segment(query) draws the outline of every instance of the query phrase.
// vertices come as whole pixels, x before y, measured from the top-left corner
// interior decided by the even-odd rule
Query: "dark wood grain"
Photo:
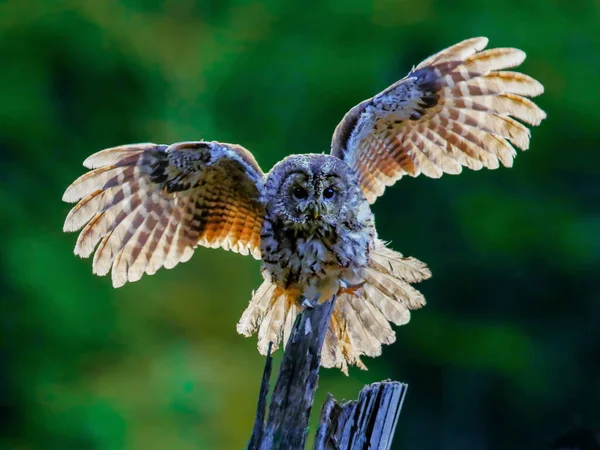
[[[270,343],[268,349],[260,389],[256,415],[252,435],[248,445],[248,450],[258,450],[264,434],[264,429],[265,425],[264,420],[266,413],[267,398],[269,390],[269,382],[272,370],[272,363],[273,359],[271,355],[272,343]]]
[[[308,423],[318,382],[322,347],[335,303],[335,299],[307,308],[297,317],[287,343],[269,407],[268,417],[265,422],[267,397],[272,366],[272,360],[269,349],[262,379],[253,432],[247,450],[305,450],[308,431]],[[389,449],[406,391],[407,385],[399,382],[385,381],[367,386],[360,391],[358,400],[339,404],[330,394],[323,406],[313,448],[315,450],[328,450]]]
[[[335,298],[310,308],[306,308],[297,318],[288,341],[272,396],[260,450],[279,450],[304,449],[308,430],[308,422],[318,382],[318,374],[320,366],[321,351],[335,302]]]
[[[366,449],[389,450],[407,388],[407,384],[391,381],[384,381],[369,385],[362,389],[357,400],[345,402],[338,404],[333,397],[329,395],[322,409],[319,425],[315,439],[313,450],[358,450]]]

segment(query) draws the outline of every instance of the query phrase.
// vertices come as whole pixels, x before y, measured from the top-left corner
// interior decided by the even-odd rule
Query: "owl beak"
[[[308,206],[307,211],[312,218],[317,219],[320,217],[321,213],[319,206],[316,202],[314,203],[310,203]]]

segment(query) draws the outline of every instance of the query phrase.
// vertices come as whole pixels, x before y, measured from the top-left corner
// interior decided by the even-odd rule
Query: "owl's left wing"
[[[424,60],[405,77],[372,98],[362,102],[347,113],[334,132],[331,153],[346,162],[356,173],[364,193],[370,203],[404,175],[415,177],[422,173],[428,177],[439,178],[443,173],[456,174],[461,172],[463,166],[476,170],[483,168],[496,169],[501,164],[509,168],[516,153],[511,143],[522,150],[528,149],[530,136],[529,129],[511,117],[531,125],[538,125],[547,115],[528,98],[543,94],[543,86],[532,78],[521,73],[502,70],[522,64],[526,53],[514,48],[499,48],[482,51],[488,43],[487,38],[480,37],[463,41]]]
[[[88,258],[97,246],[93,262],[93,272],[99,275],[106,275],[112,267],[113,286],[119,287],[126,283],[139,280],[144,273],[153,274],[161,267],[170,268],[189,259],[197,245],[214,248],[219,247],[260,258],[260,232],[264,215],[264,206],[260,199],[264,181],[264,174],[249,151],[238,145],[202,141],[177,143],[170,145],[144,144],[129,145],[107,149],[90,156],[84,163],[87,168],[94,169],[79,178],[69,186],[63,197],[63,201],[79,203],[69,212],[64,225],[64,231],[76,231],[83,227],[75,247],[75,254]]]

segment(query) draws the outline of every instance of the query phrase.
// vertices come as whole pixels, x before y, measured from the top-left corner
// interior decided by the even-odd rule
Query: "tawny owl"
[[[92,270],[100,276],[111,271],[114,287],[188,260],[198,245],[249,254],[262,261],[263,283],[255,292],[236,329],[246,337],[258,332],[258,350],[264,354],[270,342],[286,341],[296,315],[304,306],[305,299],[338,297],[327,335],[321,360],[325,367],[340,367],[345,373],[350,363],[365,368],[359,357],[380,355],[382,344],[391,344],[396,336],[390,324],[407,324],[411,310],[425,305],[424,297],[410,285],[431,276],[426,264],[389,249],[377,236],[370,206],[388,187],[405,175],[438,178],[444,173],[459,174],[463,166],[476,170],[511,165],[516,154],[513,145],[525,151],[529,145],[529,129],[509,116],[537,126],[546,116],[529,98],[543,93],[543,86],[531,77],[505,69],[519,65],[526,58],[523,51],[506,47],[483,51],[489,40],[477,37],[457,44],[426,59],[401,80],[350,110],[334,131],[330,154],[289,155],[265,176],[251,153],[238,145],[201,141],[168,145],[138,144],[111,148],[92,155],[83,164],[91,170],[69,186],[62,199],[78,203],[67,216],[64,231],[81,230],[75,249],[77,256],[88,257],[95,251]]]

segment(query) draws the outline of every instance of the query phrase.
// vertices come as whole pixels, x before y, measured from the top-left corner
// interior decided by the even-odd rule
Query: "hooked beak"
[[[321,213],[319,205],[315,202],[312,202],[308,205],[307,210],[308,213],[312,218],[317,219],[320,217]]]

